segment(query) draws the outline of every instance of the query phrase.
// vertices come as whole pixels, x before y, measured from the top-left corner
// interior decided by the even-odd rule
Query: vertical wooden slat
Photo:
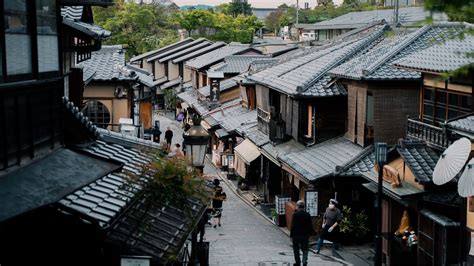
[[[357,143],[362,146],[364,146],[365,142],[365,131],[366,113],[367,91],[367,89],[363,87],[359,87],[357,90]]]
[[[7,168],[8,166],[8,157],[7,136],[7,123],[0,123],[0,135],[2,143],[3,151],[3,168]],[[2,121],[6,121],[5,108],[5,100],[3,96],[3,94],[0,98],[0,120]]]
[[[17,148],[16,152],[17,158],[17,163],[20,164],[21,160],[21,144],[20,137],[22,133],[20,129],[20,123],[23,121],[20,121],[19,116],[19,110],[18,95],[15,95],[14,98],[14,111],[15,121],[13,121],[15,126],[14,125],[15,131],[15,135],[14,133],[16,144],[16,148]]]
[[[356,113],[357,107],[357,90],[353,85],[349,84],[347,87],[348,93],[348,130],[347,135],[350,141],[355,142],[356,138],[356,119],[357,111]]]

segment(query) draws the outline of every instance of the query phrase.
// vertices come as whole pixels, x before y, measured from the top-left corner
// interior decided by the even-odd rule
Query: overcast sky
[[[258,8],[267,7],[276,7],[284,3],[288,5],[296,4],[296,0],[249,0],[249,3],[254,7],[260,7]],[[218,5],[222,3],[228,3],[232,1],[228,0],[174,0],[175,3],[180,6],[183,5],[194,5],[201,4],[214,5]],[[304,6],[304,2],[308,2],[311,7],[315,6],[318,0],[299,0],[299,6],[302,7]],[[335,4],[339,4],[344,0],[332,0]]]

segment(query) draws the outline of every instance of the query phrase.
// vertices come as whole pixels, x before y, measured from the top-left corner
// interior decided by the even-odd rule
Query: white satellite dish
[[[469,156],[471,149],[471,143],[469,139],[465,138],[461,138],[455,142],[444,151],[437,163],[433,172],[433,180],[434,184],[439,185],[445,184],[455,177],[461,170],[464,166]]]
[[[461,176],[459,181],[458,182],[458,191],[459,195],[463,197],[467,197],[474,196],[474,158],[469,161],[469,162]]]

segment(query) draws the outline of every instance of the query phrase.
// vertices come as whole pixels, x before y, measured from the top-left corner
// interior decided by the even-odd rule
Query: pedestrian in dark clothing
[[[213,227],[216,228],[218,224],[219,228],[221,225],[222,207],[223,203],[226,199],[226,194],[221,186],[219,186],[219,182],[216,183],[213,183],[216,185],[214,189],[215,189],[214,197],[213,197],[212,201],[213,213],[212,217],[214,218],[214,223]]]
[[[296,212],[292,215],[292,222],[290,236],[292,238],[295,263],[294,265],[301,265],[300,254],[300,250],[302,251],[303,255],[302,261],[304,266],[308,265],[309,237],[314,232],[310,214],[304,210],[305,206],[304,201],[300,200],[297,203],[297,208]]]
[[[167,127],[167,131],[165,133],[165,137],[167,145],[167,150],[169,153],[171,146],[172,139],[173,137],[173,133],[170,128],[171,127]]]
[[[339,203],[334,199],[330,199],[330,202],[328,208],[327,208],[323,217],[323,226],[322,224],[323,229],[321,234],[317,243],[317,252],[315,253],[319,254],[324,240],[325,239],[329,236],[334,236],[343,217],[342,212],[335,206]],[[337,242],[333,241],[333,248],[335,248],[336,243]]]

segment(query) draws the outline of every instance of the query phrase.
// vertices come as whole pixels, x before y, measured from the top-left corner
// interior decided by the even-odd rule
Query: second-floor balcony
[[[415,119],[408,118],[407,120],[406,137],[412,139],[421,140],[426,142],[430,146],[434,148],[443,150],[447,148],[451,144],[451,140],[448,137],[445,130],[443,128],[427,124],[419,120]]]
[[[268,135],[271,141],[275,143],[281,142],[285,139],[286,133],[286,122],[278,115],[272,115],[271,113],[264,110],[260,108],[257,108],[257,114],[258,126],[261,131]]]

